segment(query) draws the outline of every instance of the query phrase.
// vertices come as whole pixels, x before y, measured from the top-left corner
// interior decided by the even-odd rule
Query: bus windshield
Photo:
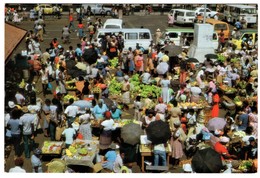
[[[256,9],[254,8],[245,8],[247,9],[244,8],[240,10],[240,14],[256,14]]]

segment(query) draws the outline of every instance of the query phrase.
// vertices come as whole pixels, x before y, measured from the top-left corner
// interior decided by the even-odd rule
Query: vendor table
[[[95,157],[98,152],[98,149],[99,141],[95,140],[82,140],[78,139],[74,141],[72,145],[74,144],[78,144],[82,145],[81,148],[84,147],[88,149],[88,154],[86,155],[80,155],[79,152],[75,153],[73,156],[69,156],[65,155],[64,158],[65,161],[67,165],[79,165],[92,167],[94,166],[93,162]]]
[[[139,148],[140,154],[141,152],[141,158],[142,156],[141,161],[142,166],[141,168],[142,172],[145,172],[144,165],[144,157],[153,156],[153,146],[151,144],[147,145],[141,144]],[[167,162],[167,166],[169,166],[169,162],[172,150],[171,151],[171,146],[168,142],[166,149]]]

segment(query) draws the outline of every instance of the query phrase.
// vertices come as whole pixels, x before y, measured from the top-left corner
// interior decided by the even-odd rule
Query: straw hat
[[[156,32],[160,32],[160,31],[159,27],[156,31]]]
[[[28,107],[26,106],[24,106],[21,108],[22,112],[26,113],[29,112]]]

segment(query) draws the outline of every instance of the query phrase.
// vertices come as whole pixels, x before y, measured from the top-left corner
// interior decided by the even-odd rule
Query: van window
[[[214,29],[215,30],[219,30],[224,29],[222,30],[227,30],[227,25],[225,24],[215,24]]]
[[[106,25],[105,28],[111,28],[116,29],[120,29],[120,26],[116,25]]]
[[[129,39],[133,40],[138,39],[138,33],[125,33],[125,39]]]
[[[140,32],[139,35],[139,39],[150,39],[150,37],[149,33],[144,32]]]
[[[187,11],[186,16],[193,17],[195,16],[195,13],[193,12],[188,12]]]
[[[178,12],[177,10],[177,16],[184,16],[184,12]]]
[[[178,38],[178,33],[169,33],[169,37],[172,38]]]

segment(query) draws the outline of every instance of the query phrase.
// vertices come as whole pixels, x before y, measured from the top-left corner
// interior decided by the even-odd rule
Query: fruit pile
[[[243,102],[242,104],[242,101],[241,101],[239,96],[236,96],[234,99],[234,103],[238,106],[242,106]]]
[[[221,89],[225,92],[229,93],[233,93],[237,91],[236,88],[233,88],[226,85],[222,85],[221,87],[220,85],[220,89]]]
[[[117,67],[118,63],[118,58],[114,57],[114,58],[109,60],[110,66],[112,69]]]
[[[85,142],[74,142],[74,143],[70,145],[68,149],[66,149],[66,156],[71,157],[78,159],[82,159],[82,156],[91,155],[92,155],[85,146],[86,145]]]
[[[251,169],[253,165],[253,162],[250,160],[243,160],[240,164],[238,168],[239,170],[243,171],[247,171]]]
[[[79,99],[77,97],[73,95],[68,94],[66,95],[65,95],[63,99],[64,103],[68,103],[71,97],[72,99],[73,97],[74,101],[76,101]]]
[[[122,83],[117,81],[115,77],[113,77],[109,84],[109,91],[111,95],[120,95],[121,93],[121,89],[123,85]]]
[[[62,142],[56,142],[44,141],[44,144],[42,148],[42,153],[45,154],[60,154],[62,149]]]

